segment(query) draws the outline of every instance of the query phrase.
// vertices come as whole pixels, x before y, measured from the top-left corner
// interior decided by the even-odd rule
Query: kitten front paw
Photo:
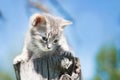
[[[13,64],[17,64],[21,62],[24,63],[22,62],[28,61],[28,58],[26,57],[22,57],[24,56],[20,55],[16,57],[15,57],[13,61]]]
[[[61,61],[61,65],[63,69],[68,69],[71,65],[72,67],[73,61],[73,56],[71,52],[69,51],[63,51],[62,53],[61,51],[61,56],[63,56],[63,59]]]
[[[68,58],[71,59],[73,58],[73,56],[72,52],[68,51],[64,51],[60,53],[62,54],[60,55],[64,55],[63,56]]]

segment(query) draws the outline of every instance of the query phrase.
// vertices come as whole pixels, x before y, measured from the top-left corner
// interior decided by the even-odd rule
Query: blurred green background
[[[82,70],[83,80],[120,80],[120,0],[0,0],[0,80],[16,80],[14,71],[12,63],[13,59],[16,55],[20,54],[22,49],[23,45],[24,36],[28,28],[28,24],[29,18],[33,13],[38,12],[42,12],[51,13],[51,14],[60,16],[72,21],[73,23],[70,27],[66,27],[64,32],[70,45],[73,49],[75,53],[80,59]]]

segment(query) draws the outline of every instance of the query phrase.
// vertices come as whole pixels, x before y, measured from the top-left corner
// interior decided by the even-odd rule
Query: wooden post
[[[71,67],[70,65],[68,69],[64,69],[60,68],[61,62],[64,58],[68,58],[70,61],[70,58],[62,56],[63,57],[53,56],[51,57],[45,56],[41,58],[31,59],[27,62],[22,62],[15,64],[14,65],[15,72],[17,80],[81,80],[81,75],[80,75],[81,73],[80,72],[76,74],[75,72],[76,66],[77,65],[80,67],[80,65],[76,64],[75,61],[75,59],[72,59],[72,63]],[[80,70],[82,69],[78,69]]]

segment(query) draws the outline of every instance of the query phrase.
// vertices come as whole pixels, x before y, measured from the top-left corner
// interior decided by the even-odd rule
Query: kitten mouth
[[[45,49],[45,51],[52,51],[49,49]]]
[[[43,48],[43,51],[48,52],[48,51],[52,51],[54,49],[51,48],[47,49],[49,48],[45,48],[44,50]]]

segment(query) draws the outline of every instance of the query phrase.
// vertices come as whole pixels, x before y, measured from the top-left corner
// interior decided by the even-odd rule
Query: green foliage
[[[107,47],[109,46],[105,46],[103,47],[102,47],[97,56],[97,60],[96,63],[97,61],[96,65],[97,63],[96,68],[96,74],[94,78],[94,80],[120,80],[120,68],[118,66],[119,63],[117,55],[118,55],[118,53],[115,46],[111,46]]]
[[[101,80],[99,75],[96,75],[94,78],[94,80]]]
[[[0,80],[14,80],[12,78],[8,73],[0,72]]]

